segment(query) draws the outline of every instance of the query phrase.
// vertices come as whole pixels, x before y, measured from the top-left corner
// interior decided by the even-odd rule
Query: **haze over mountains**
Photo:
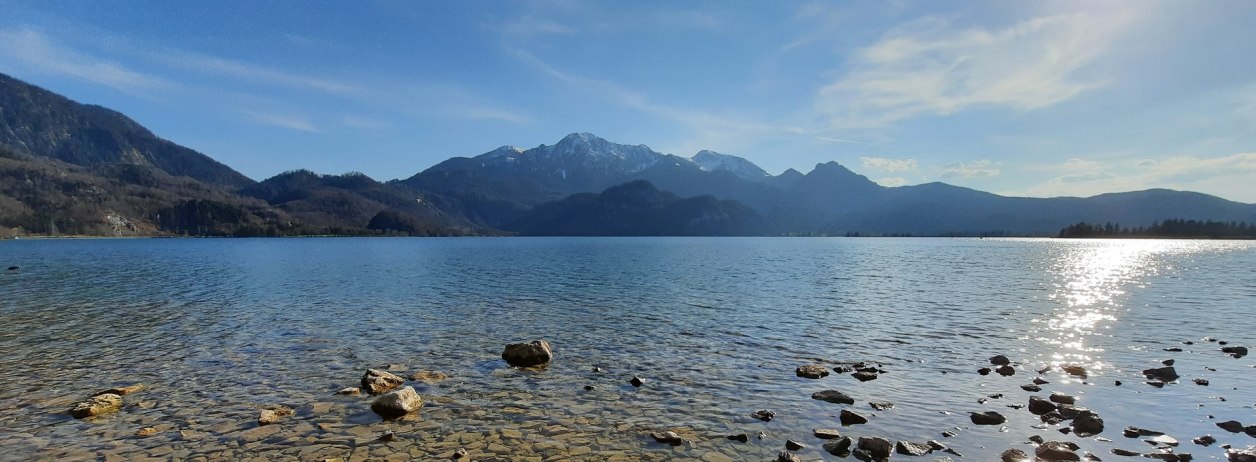
[[[1159,190],[1108,194],[1087,198],[1012,198],[941,183],[886,188],[834,162],[819,164],[806,174],[791,169],[774,177],[746,159],[703,150],[690,158],[656,152],[645,146],[613,143],[588,133],[572,133],[554,144],[527,149],[505,146],[474,157],[454,157],[405,179],[380,182],[360,174],[322,175],[298,169],[257,182],[200,153],[162,139],[120,113],[96,106],[80,104],[48,91],[0,74],[0,234],[158,235],[163,234],[223,235],[386,234],[417,235],[511,234],[548,235],[758,235],[797,234],[930,235],[1050,235],[1075,222],[1117,222],[1124,226],[1146,225],[1170,218],[1256,222],[1256,207],[1199,193]]]

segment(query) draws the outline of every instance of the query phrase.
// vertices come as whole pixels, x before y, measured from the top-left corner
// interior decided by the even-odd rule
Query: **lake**
[[[438,459],[462,447],[476,460],[774,460],[789,438],[806,446],[795,452],[805,460],[843,460],[826,452],[811,430],[832,427],[846,436],[943,443],[970,460],[994,460],[1009,447],[1033,453],[1030,436],[1070,442],[1109,461],[1113,447],[1153,454],[1153,445],[1121,435],[1127,425],[1162,431],[1182,442],[1175,450],[1202,460],[1225,460],[1223,445],[1250,446],[1256,439],[1215,426],[1226,419],[1256,426],[1256,361],[1224,355],[1218,342],[1256,348],[1256,242],[1152,240],[788,238],[310,238],[302,239],[157,239],[0,241],[0,266],[21,265],[21,273],[0,275],[0,460],[57,459],[301,460]],[[444,380],[408,381],[427,402],[422,411],[386,422],[370,411],[371,396],[336,396],[337,389],[356,386],[366,369],[391,367],[403,378],[421,370],[447,374]],[[1100,439],[1064,434],[1018,405],[1053,392],[1072,395],[1106,422]],[[118,413],[76,421],[64,411],[102,389],[143,382]],[[546,338],[554,348],[553,363],[539,371],[513,369],[499,358],[504,344]],[[796,376],[796,367],[818,363],[832,369],[857,360],[876,364],[883,372],[868,382],[837,372],[816,380]],[[1159,388],[1147,384],[1141,372],[1171,358],[1181,379]],[[258,412],[276,404],[296,410],[277,424],[258,427]],[[1012,359],[1015,375],[977,374],[998,353]],[[829,389],[847,392],[856,402],[848,406],[811,399],[812,392]],[[1007,416],[1003,425],[973,425],[968,414],[988,410]],[[655,442],[649,433],[671,429],[687,441],[677,447]],[[837,418],[843,408],[867,417],[868,423],[842,427]],[[1061,365],[1084,366],[1085,379],[1060,371]],[[1219,441],[1208,448],[1190,442],[1207,433]],[[1020,388],[1038,377],[1046,382],[1036,394]],[[750,417],[758,409],[776,413],[768,423]],[[891,402],[894,408],[875,411],[869,402]],[[635,375],[645,380],[639,389],[627,383]],[[935,452],[921,460],[959,456]],[[748,434],[745,444],[724,437]]]

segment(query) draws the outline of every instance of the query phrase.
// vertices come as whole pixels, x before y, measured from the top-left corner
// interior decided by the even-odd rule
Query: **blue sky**
[[[1077,196],[1160,187],[1200,191],[1256,204],[1256,27],[1256,1],[1176,2],[591,2],[558,0],[529,2],[293,1],[227,2],[0,0],[0,71],[76,99],[120,110],[167,139],[195,148],[258,180],[299,167],[326,173],[360,171],[378,179],[405,178],[451,156],[474,156],[505,144],[526,147],[553,143],[569,132],[591,132],[613,141],[685,156],[707,149],[749,158],[774,175],[790,167],[804,172],[831,159],[888,186],[940,181],[1010,195]]]

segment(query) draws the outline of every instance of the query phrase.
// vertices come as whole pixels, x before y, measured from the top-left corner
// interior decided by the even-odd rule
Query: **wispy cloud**
[[[577,32],[575,28],[558,22],[551,19],[531,15],[527,15],[508,22],[500,27],[501,32],[507,35],[517,37],[522,36],[526,37],[542,35],[569,35]]]
[[[892,173],[912,171],[916,170],[919,166],[917,160],[913,159],[896,159],[880,157],[860,157],[861,164],[864,168]]]
[[[133,69],[113,61],[89,56],[59,44],[40,33],[29,29],[0,29],[0,55],[16,61],[38,72],[73,77],[133,94],[150,95],[154,91],[172,88],[177,85],[165,79]]]
[[[826,136],[816,136],[815,139],[822,141],[833,143],[840,143],[863,144],[872,144],[867,142],[848,139]]]
[[[354,85],[321,77],[285,71],[267,66],[219,57],[175,50],[147,51],[149,57],[165,65],[181,67],[202,74],[215,74],[240,79],[251,83],[283,87],[302,90],[311,90],[336,96],[360,96],[366,91]]]
[[[300,116],[284,115],[245,110],[247,111],[242,111],[246,116],[247,121],[257,124],[277,127],[306,132],[315,133],[319,132],[312,122]]]
[[[883,186],[890,187],[895,187],[907,185],[909,183],[908,180],[902,177],[888,177],[884,178],[880,178],[873,181]]]
[[[970,162],[962,162],[958,161],[947,164],[943,169],[941,179],[957,178],[988,177],[998,176],[1001,172],[996,163],[986,159],[982,159]]]
[[[875,43],[858,51],[848,65],[853,69],[819,91],[815,109],[831,118],[834,128],[859,128],[878,127],[924,115],[946,115],[976,107],[1005,107],[1020,110],[1032,110],[1057,104],[1110,83],[1109,77],[1086,72],[1091,64],[1103,57],[1109,46],[1136,18],[1133,8],[1116,8],[1106,11],[1093,11],[1038,17],[1003,28],[956,27],[946,18],[931,18],[915,21],[891,32]]]

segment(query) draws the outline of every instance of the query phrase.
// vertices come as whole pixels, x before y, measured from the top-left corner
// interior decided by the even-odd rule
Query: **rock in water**
[[[868,422],[867,418],[851,411],[843,409],[840,414],[839,418],[843,426],[847,426],[859,424],[864,424]]]
[[[847,457],[850,453],[850,449],[853,444],[853,440],[849,437],[841,437],[824,443],[823,448],[826,452],[839,457]]]
[[[1050,395],[1049,400],[1056,403],[1065,404],[1075,404],[1076,398],[1072,396],[1057,392],[1054,392]]]
[[[652,433],[652,436],[657,442],[674,446],[678,446],[683,443],[683,439],[676,433],[671,431],[665,432],[656,432]]]
[[[1210,435],[1205,435],[1200,437],[1195,438],[1192,440],[1195,444],[1207,447],[1213,444],[1217,441],[1215,438]]]
[[[1227,451],[1227,460],[1230,462],[1256,462],[1256,446],[1249,446],[1244,449],[1231,449]]]
[[[810,365],[799,366],[796,370],[796,376],[813,379],[818,379],[829,375],[828,369],[821,365],[814,364]]]
[[[1075,434],[1080,437],[1089,437],[1103,432],[1104,428],[1104,424],[1103,420],[1093,413],[1085,413],[1075,418],[1073,422],[1072,429]]]
[[[1176,372],[1175,368],[1171,366],[1166,366],[1166,367],[1146,369],[1142,371],[1148,380],[1157,380],[1165,382],[1170,382],[1176,380],[1180,377]]]
[[[769,422],[774,418],[775,414],[773,411],[767,410],[760,410],[751,414],[751,417],[765,422]]]
[[[546,365],[552,360],[552,351],[550,346],[546,340],[538,340],[528,343],[507,344],[502,353],[502,357],[509,365],[519,367],[533,367]]]
[[[905,441],[898,441],[896,445],[895,452],[902,454],[914,456],[923,456],[931,452],[933,448],[927,444],[917,443]]]
[[[839,404],[853,404],[854,402],[853,398],[839,391],[833,390],[824,390],[812,394],[812,399],[824,401]]]
[[[814,429],[813,434],[816,438],[829,440],[830,439],[836,439],[841,437],[840,432],[834,429]]]
[[[1011,376],[1015,374],[1015,369],[1008,365],[1004,365],[996,368],[995,371],[997,373],[1004,376]]]
[[[1238,433],[1243,431],[1243,425],[1237,421],[1231,420],[1223,422],[1217,423],[1216,422],[1216,426],[1225,430],[1232,433]]]
[[[377,369],[368,369],[361,380],[361,387],[369,393],[373,395],[385,393],[399,386],[405,382],[403,378],[383,370]]]
[[[871,456],[873,460],[882,461],[889,460],[893,445],[888,439],[877,437],[860,437],[858,441],[858,448],[868,452]]]
[[[862,382],[878,379],[878,373],[872,372],[860,371],[852,374],[852,376]]]
[[[1056,405],[1049,401],[1038,396],[1031,396],[1029,399],[1028,410],[1035,415],[1043,415],[1055,410],[1056,410]]]
[[[144,390],[144,385],[141,383],[137,383],[132,385],[112,388],[98,393],[96,395],[110,393],[115,394],[120,396],[124,396]]]
[[[1003,462],[1030,462],[1028,455],[1023,451],[1019,449],[1009,449],[1000,454],[1000,460]]]
[[[1080,456],[1075,453],[1078,448],[1074,443],[1055,441],[1050,441],[1036,447],[1035,453],[1037,460],[1046,462],[1065,461],[1080,461]]]
[[[636,376],[635,376],[630,379],[629,383],[635,387],[639,387],[643,385],[644,381],[640,377]]]
[[[338,395],[359,395],[361,391],[360,388],[352,387],[347,387],[342,389],[337,392]]]
[[[260,412],[259,417],[257,422],[259,426],[263,426],[273,424],[279,422],[283,417],[292,413],[292,409],[283,408],[279,409],[264,409]]]
[[[977,425],[1000,425],[1006,422],[1006,418],[997,412],[990,411],[980,413],[974,412],[970,414],[970,418],[973,423]]]
[[[122,405],[122,396],[112,393],[103,393],[97,395],[86,401],[78,403],[68,411],[75,418],[80,419],[115,412],[121,409]]]
[[[1000,354],[990,358],[989,361],[992,365],[1001,366],[1010,364],[1010,360],[1005,356]]]
[[[788,451],[781,451],[778,455],[777,462],[801,462],[801,459],[796,455]]]
[[[893,409],[894,404],[889,402],[870,402],[869,404],[874,410],[881,411]]]
[[[1235,358],[1242,358],[1248,354],[1248,350],[1246,347],[1238,346],[1232,347],[1225,347],[1221,348],[1222,352],[1230,355]]]
[[[375,400],[371,407],[373,411],[382,416],[387,417],[398,417],[419,410],[423,405],[423,400],[412,387],[407,386],[399,390],[388,393],[381,396]]]
[[[785,443],[785,448],[790,451],[797,451],[803,449],[805,446],[802,444],[792,440],[787,439]]]
[[[743,434],[730,435],[726,437],[726,439],[743,443],[749,442],[749,436],[743,433]]]

